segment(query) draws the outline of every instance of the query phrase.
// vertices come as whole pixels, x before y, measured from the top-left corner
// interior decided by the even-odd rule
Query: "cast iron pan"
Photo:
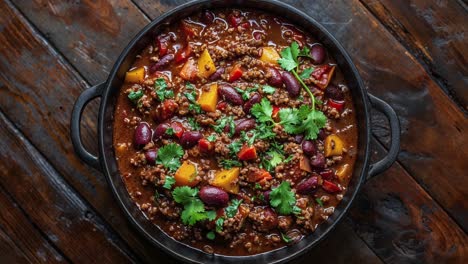
[[[396,158],[399,150],[400,132],[399,122],[395,112],[387,103],[367,93],[357,70],[347,53],[334,37],[322,26],[304,13],[289,5],[273,0],[245,0],[225,1],[217,0],[213,1],[203,0],[187,3],[167,12],[153,21],[139,32],[123,51],[113,67],[106,82],[99,84],[84,91],[76,101],[71,118],[71,139],[77,155],[86,163],[101,171],[105,176],[116,199],[130,221],[136,229],[155,245],[179,260],[196,263],[281,263],[292,259],[308,251],[327,236],[348,210],[361,187],[368,177],[374,176],[389,168]],[[312,233],[296,244],[268,252],[249,256],[227,256],[215,254],[208,254],[177,241],[168,236],[158,227],[148,220],[131,199],[118,171],[113,146],[113,114],[117,96],[124,79],[125,73],[130,67],[136,55],[153,40],[162,27],[205,8],[249,8],[265,11],[287,19],[318,39],[334,57],[345,78],[347,84],[352,94],[356,110],[358,131],[358,155],[353,176],[343,200],[336,208],[334,213]],[[381,112],[389,119],[391,131],[391,145],[387,156],[374,164],[369,164],[371,130],[370,125],[370,106]],[[80,136],[80,127],[81,115],[85,106],[93,99],[101,96],[100,110],[98,116],[98,134],[99,154],[95,156],[87,151],[82,144]]]

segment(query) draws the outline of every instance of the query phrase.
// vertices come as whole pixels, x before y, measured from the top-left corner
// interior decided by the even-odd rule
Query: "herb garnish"
[[[241,167],[242,165],[242,163],[237,160],[227,159],[223,159],[225,160],[221,160],[220,163],[221,166],[226,169],[229,169],[233,167]]]
[[[262,88],[262,91],[267,94],[273,94],[276,90],[277,89],[273,87],[268,85],[264,85]]]
[[[206,235],[206,238],[210,240],[214,240],[216,235],[215,234],[213,231],[209,231]]]
[[[184,208],[181,214],[181,218],[182,222],[186,225],[194,225],[196,222],[201,221],[206,219],[213,220],[216,218],[216,211],[206,211],[203,203],[197,196],[198,192],[198,188],[191,188],[187,186],[183,186],[181,187],[176,187],[172,193],[174,200],[178,203],[183,204]]]
[[[215,231],[219,233],[220,232],[223,230],[224,218],[218,218],[215,223],[216,224]]]
[[[295,196],[291,189],[290,183],[286,181],[284,181],[277,187],[272,189],[271,193],[270,194],[270,205],[275,208],[278,212],[278,213],[286,215],[292,213],[293,211],[294,206],[296,202]]]
[[[227,125],[229,125],[229,134],[230,136],[234,135],[235,131],[235,125],[233,121],[233,117],[231,116],[227,117],[225,117],[218,119],[216,125],[213,125],[213,129],[218,133],[222,133]]]
[[[299,109],[293,108],[284,108],[279,111],[279,115],[281,120],[280,124],[283,125],[285,131],[290,134],[304,134],[306,139],[316,139],[318,135],[320,128],[323,128],[325,126],[327,119],[325,115],[321,111],[315,110],[306,105],[302,105]]]
[[[160,101],[164,101],[166,99],[175,97],[174,96],[174,92],[172,89],[168,88],[168,86],[164,78],[157,78],[154,84],[154,88],[157,95]]]
[[[170,143],[170,144],[164,146],[159,149],[156,163],[158,164],[162,164],[163,166],[171,171],[173,171],[177,170],[180,166],[180,158],[184,155],[184,151],[180,145],[174,143]]]
[[[228,218],[230,218],[234,217],[237,213],[239,205],[241,204],[243,200],[233,199],[231,205],[225,208],[225,213]]]
[[[163,188],[168,189],[170,190],[175,183],[175,178],[171,176],[167,176],[165,177],[165,181],[163,187]]]
[[[258,90],[258,87],[248,88],[247,88],[244,90],[241,89],[236,87],[235,90],[239,93],[240,93],[243,99],[244,100],[248,100],[250,98],[250,94],[253,92]]]
[[[142,90],[137,90],[139,91],[132,91],[128,94],[128,98],[133,102],[131,103],[137,103],[137,102],[144,94]]]
[[[187,120],[192,129],[193,130],[198,131],[202,128],[201,127],[195,119],[196,118],[190,117],[188,118],[187,119]]]
[[[189,92],[185,92],[184,95],[188,100],[190,102],[189,106],[189,110],[193,111],[198,114],[202,112],[201,106],[198,103],[196,99],[197,95],[196,94],[195,87],[194,85],[190,83],[186,83],[186,90]]]

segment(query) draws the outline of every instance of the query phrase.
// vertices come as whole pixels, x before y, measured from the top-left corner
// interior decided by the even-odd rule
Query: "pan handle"
[[[101,96],[103,90],[105,86],[105,83],[102,83],[87,89],[81,93],[76,102],[74,106],[72,111],[70,129],[71,127],[71,138],[74,149],[77,155],[86,163],[96,169],[101,170],[100,162],[98,157],[88,152],[83,145],[81,139],[81,135],[80,126],[82,114],[84,109],[89,102],[94,99]]]
[[[371,104],[375,109],[381,112],[388,118],[390,126],[391,135],[391,139],[390,148],[388,152],[386,157],[379,161],[375,163],[370,165],[369,174],[369,178],[381,173],[388,169],[396,160],[399,152],[400,144],[400,125],[399,120],[393,108],[389,104],[382,100],[376,97],[371,94],[368,94]]]

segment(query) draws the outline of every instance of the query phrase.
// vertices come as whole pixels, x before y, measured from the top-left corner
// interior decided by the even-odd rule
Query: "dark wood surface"
[[[104,81],[116,58],[134,35],[153,18],[186,1],[118,0],[79,1],[43,0],[0,0],[0,263],[48,262],[151,263],[176,263],[173,259],[151,245],[132,228],[115,202],[102,174],[86,165],[75,156],[69,138],[69,123],[72,106],[78,95],[89,86]],[[468,203],[466,199],[468,192],[468,120],[468,63],[468,13],[466,4],[461,0],[337,0],[287,1],[320,22],[344,45],[358,68],[369,91],[392,105],[399,115],[402,128],[401,152],[397,162],[386,172],[373,178],[366,184],[351,211],[325,241],[295,263],[468,263]],[[382,114],[373,111],[373,161],[387,154],[390,128]],[[82,138],[88,148],[96,152],[96,129],[98,102],[92,102],[85,111],[82,124]]]

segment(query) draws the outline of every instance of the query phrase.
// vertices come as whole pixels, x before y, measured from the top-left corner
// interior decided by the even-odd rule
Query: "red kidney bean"
[[[302,134],[298,134],[300,135],[295,135],[294,140],[295,138],[295,142],[299,144],[303,141],[304,137]]]
[[[313,193],[316,189],[318,184],[318,177],[314,176],[311,177],[299,183],[296,187],[296,192],[300,194],[309,194]]]
[[[175,57],[174,54],[168,54],[164,56],[159,60],[159,61],[155,63],[150,66],[149,71],[151,73],[153,73],[170,63],[174,58]]]
[[[270,67],[266,69],[268,70],[267,71],[270,75],[270,77],[268,79],[268,84],[269,84],[276,87],[281,87],[283,83],[283,81],[282,77],[280,73],[277,69]]]
[[[243,104],[243,100],[241,95],[231,86],[226,84],[221,84],[219,88],[218,89],[218,93],[223,99],[224,100],[229,102],[234,105],[241,105]]]
[[[147,144],[151,141],[152,133],[150,126],[146,123],[145,122],[141,122],[136,128],[135,130],[134,137],[134,141],[137,146],[143,146]]]
[[[242,119],[234,120],[234,127],[238,126],[238,125],[246,120],[246,118],[240,118]],[[224,132],[227,133],[231,132],[230,131],[230,125],[228,122],[224,128]]]
[[[335,174],[333,170],[329,169],[326,169],[324,170],[319,173],[322,178],[322,179],[326,180],[330,180],[334,178]]]
[[[269,203],[270,199],[270,196],[271,190],[268,190],[263,193],[263,194],[265,202]]]
[[[316,151],[316,149],[315,145],[312,141],[308,140],[306,140],[302,142],[302,147],[303,153],[309,156],[311,156],[315,155]]]
[[[318,136],[319,139],[324,140],[326,140],[324,139],[328,136],[326,131],[324,129],[320,129]]]
[[[315,167],[320,168],[324,168],[325,164],[325,158],[323,154],[319,152],[314,157],[310,159],[310,164]]]
[[[213,81],[219,79],[223,73],[224,73],[225,69],[224,67],[220,67],[208,78]]]
[[[154,131],[153,136],[153,140],[155,141],[162,138],[169,138],[170,136],[166,134],[167,129],[171,126],[170,125],[166,123],[162,123],[158,125]]]
[[[267,231],[276,228],[278,225],[278,215],[269,207],[265,207],[259,210],[259,211],[262,216],[260,216],[261,226],[262,231]]]
[[[263,39],[262,38],[263,34],[264,35],[263,33],[259,31],[255,31],[254,33],[253,31],[253,35],[252,33],[254,39],[257,40]]]
[[[249,118],[250,119],[245,119],[241,122],[235,125],[235,135],[239,135],[242,131],[248,131],[255,128],[256,126],[256,124],[255,119]]]
[[[180,138],[180,144],[182,147],[187,149],[192,147],[198,144],[198,142],[203,136],[200,132],[196,131],[185,131]]]
[[[336,184],[332,182],[325,180],[324,179],[322,186],[323,189],[329,193],[335,193],[341,191],[341,188]]]
[[[145,154],[144,154],[148,165],[149,164],[154,165],[156,161],[157,155],[157,151],[154,149],[150,149],[146,151]]]
[[[247,102],[245,102],[243,107],[244,111],[246,114],[250,113],[250,111],[254,104],[259,103],[261,101],[261,97],[259,93],[254,93]]]
[[[206,204],[212,206],[222,207],[227,206],[227,205],[229,201],[229,196],[227,192],[217,187],[211,186],[206,186],[202,187],[199,193],[200,199]]]
[[[314,64],[321,64],[325,61],[326,53],[325,49],[322,45],[317,43],[312,46],[310,50],[310,55]]]
[[[329,98],[337,101],[341,101],[344,100],[344,94],[342,90],[338,87],[335,85],[329,84],[325,91],[325,96]]]
[[[299,95],[300,91],[300,85],[296,78],[291,73],[287,72],[283,72],[282,75],[282,79],[286,86],[286,89],[291,97],[296,97]]]
[[[214,19],[214,15],[211,11],[207,10],[203,10],[201,18],[201,20],[204,24],[208,25],[212,23]]]

